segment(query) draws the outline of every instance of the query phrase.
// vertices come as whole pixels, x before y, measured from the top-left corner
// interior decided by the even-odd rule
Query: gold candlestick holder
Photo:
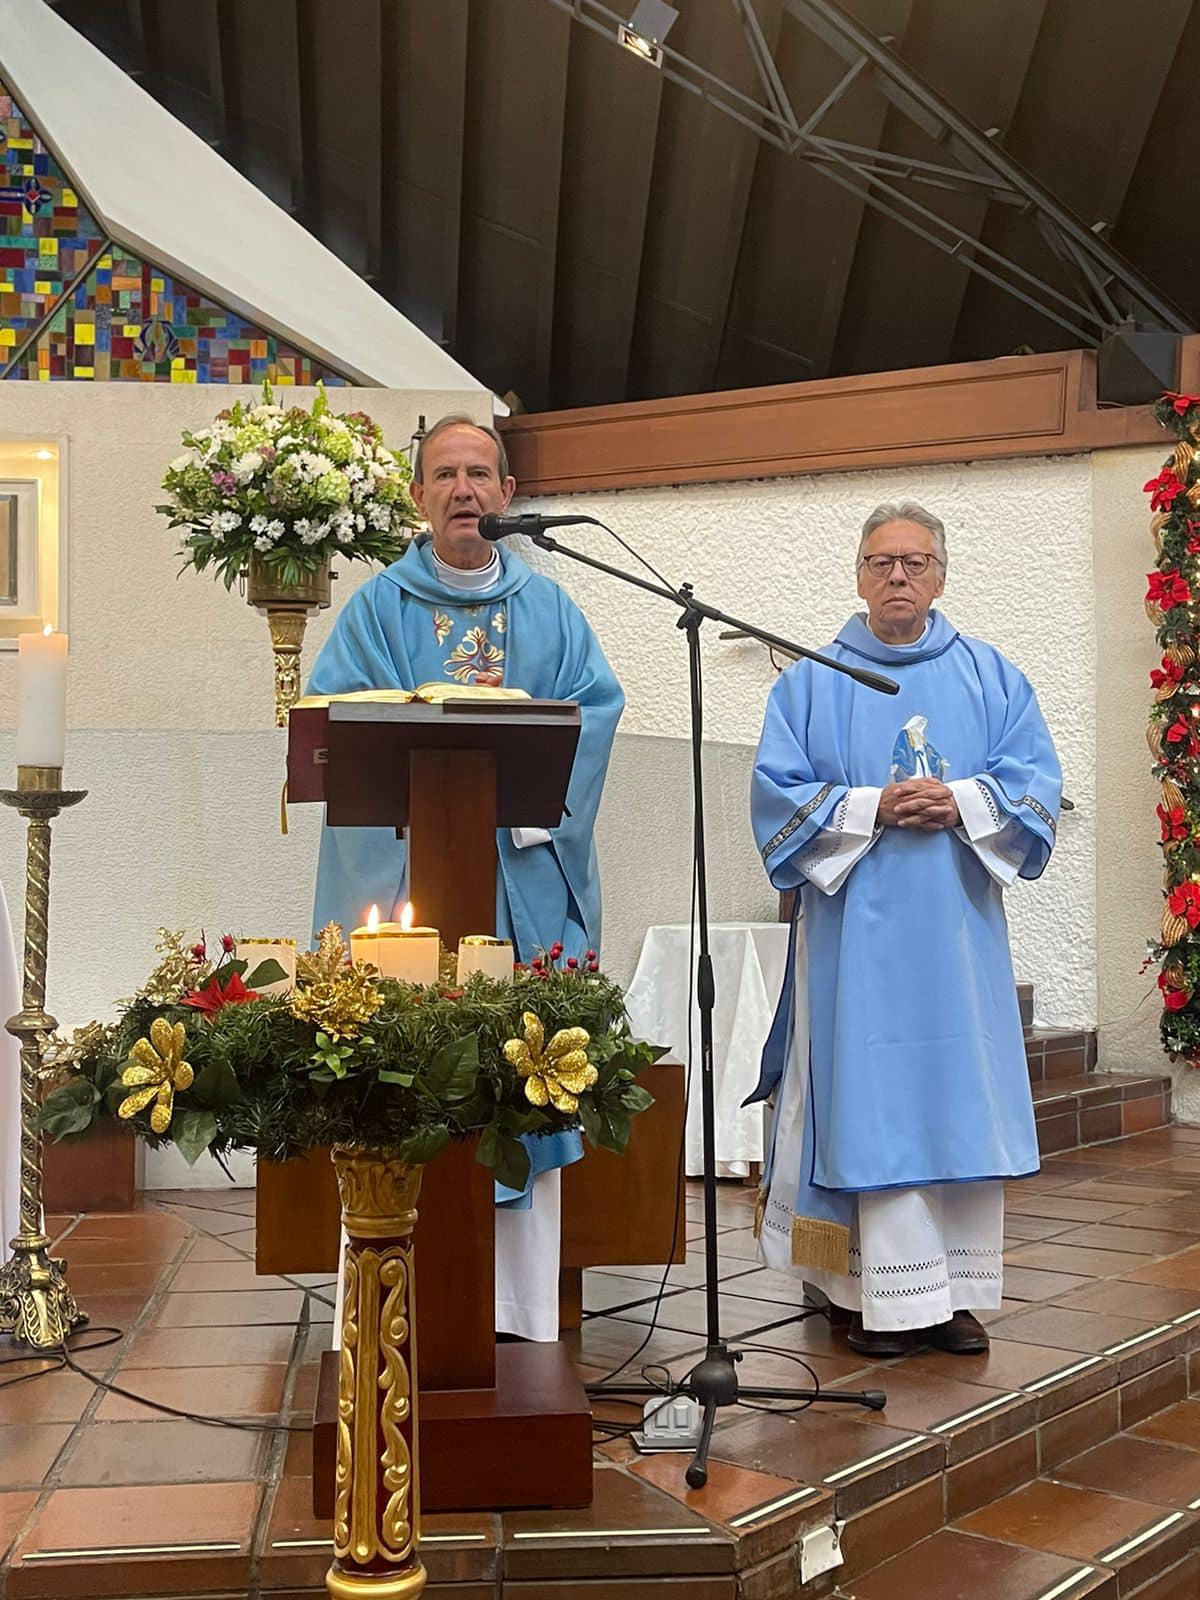
[[[44,1230],[42,1191],[42,1136],[40,1123],[41,1035],[53,1034],[58,1022],[45,1009],[50,877],[51,821],[62,810],[83,801],[88,791],[63,791],[61,767],[18,766],[16,790],[0,790],[0,802],[15,809],[28,821],[22,1010],[4,1025],[21,1043],[19,1233],[11,1242],[13,1256],[0,1270],[0,1333],[11,1333],[15,1342],[38,1349],[60,1346],[71,1331],[87,1322],[65,1281],[65,1262],[49,1256],[50,1241]]]

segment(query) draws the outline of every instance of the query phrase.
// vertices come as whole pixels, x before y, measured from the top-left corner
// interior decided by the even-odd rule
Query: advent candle
[[[412,926],[413,912],[410,904],[405,906],[400,923],[391,922],[380,924],[377,931],[377,963],[383,976],[421,985],[435,984],[439,977],[440,939],[437,929]]]
[[[511,980],[513,973],[513,948],[510,940],[486,935],[463,936],[459,941],[457,979],[460,985],[475,973],[482,973],[495,980]]]
[[[365,925],[352,931],[350,936],[351,963],[363,963],[378,967],[378,934],[380,925],[378,905],[372,905],[367,915]]]
[[[64,762],[66,718],[66,680],[68,637],[47,627],[42,632],[19,635],[18,690],[16,760],[18,767],[44,767],[61,769]]]
[[[269,960],[275,960],[284,971],[285,977],[272,983],[248,985],[264,996],[288,994],[295,988],[297,965],[296,940],[287,938],[239,938],[236,947],[237,959],[247,961],[246,979],[250,979],[258,966]]]

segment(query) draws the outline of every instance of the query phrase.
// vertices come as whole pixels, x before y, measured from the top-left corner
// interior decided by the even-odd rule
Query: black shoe
[[[865,1355],[882,1358],[908,1355],[914,1348],[914,1335],[906,1330],[865,1330],[860,1314],[852,1318],[846,1333],[847,1342],[852,1349]]]
[[[989,1336],[980,1322],[968,1311],[960,1310],[948,1321],[923,1330],[919,1336],[922,1341],[933,1348],[956,1354],[970,1354],[985,1353],[989,1347]]]

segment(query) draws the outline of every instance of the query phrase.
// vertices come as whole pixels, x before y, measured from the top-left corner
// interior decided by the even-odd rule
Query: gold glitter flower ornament
[[[150,1037],[139,1039],[130,1049],[129,1062],[122,1074],[121,1084],[134,1091],[120,1103],[118,1115],[123,1119],[130,1119],[154,1101],[150,1117],[151,1128],[157,1134],[165,1134],[172,1120],[174,1093],[188,1089],[194,1080],[193,1069],[183,1058],[186,1034],[183,1023],[170,1024],[163,1018],[156,1018],[151,1025]]]
[[[505,1058],[525,1081],[525,1094],[530,1103],[539,1108],[551,1103],[560,1113],[571,1114],[578,1110],[578,1096],[593,1086],[598,1080],[597,1068],[588,1061],[586,1050],[591,1036],[581,1027],[561,1029],[546,1043],[543,1025],[535,1014],[525,1011],[522,1016],[523,1038],[507,1040],[503,1048]]]

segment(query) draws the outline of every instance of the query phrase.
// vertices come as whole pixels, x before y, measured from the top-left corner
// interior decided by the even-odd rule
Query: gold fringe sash
[[[850,1270],[849,1254],[850,1230],[848,1226],[827,1220],[794,1216],[792,1225],[791,1258],[793,1265],[825,1270],[844,1276],[848,1275]]]

